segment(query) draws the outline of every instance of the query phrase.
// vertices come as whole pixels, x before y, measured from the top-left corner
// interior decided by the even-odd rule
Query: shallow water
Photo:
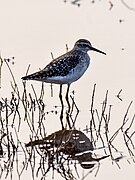
[[[1,179],[20,179],[28,178],[31,179],[41,179],[47,169],[48,163],[48,159],[43,163],[45,153],[36,147],[32,148],[26,149],[25,144],[36,139],[41,139],[55,132],[61,130],[61,125],[60,116],[62,107],[58,96],[59,92],[59,85],[53,85],[53,97],[51,97],[51,86],[48,84],[44,84],[44,91],[41,91],[43,85],[38,82],[30,81],[26,83],[26,90],[24,104],[22,103],[24,88],[21,77],[25,75],[28,65],[31,64],[29,71],[31,73],[43,68],[52,59],[50,51],[56,57],[66,52],[66,44],[71,49],[75,41],[81,38],[85,38],[91,41],[92,45],[106,52],[107,56],[102,55],[90,52],[92,58],[90,67],[81,79],[71,85],[69,96],[70,103],[73,108],[69,115],[67,114],[68,108],[65,98],[66,86],[63,87],[63,101],[64,105],[63,118],[64,126],[68,128],[67,119],[69,119],[72,125],[78,130],[82,132],[92,141],[94,148],[93,152],[93,157],[98,158],[107,155],[111,156],[95,164],[94,169],[82,169],[76,160],[64,161],[66,170],[70,167],[74,176],[78,179],[87,179],[96,177],[96,179],[127,179],[127,177],[134,180],[134,147],[135,143],[134,138],[134,106],[135,93],[134,78],[134,34],[135,30],[134,21],[134,11],[131,11],[120,2],[116,2],[110,12],[109,8],[110,6],[108,2],[97,2],[92,4],[88,1],[82,1],[80,7],[75,6],[69,2],[66,4],[61,1],[54,2],[41,0],[40,3],[35,1],[22,1],[18,3],[17,1],[8,2],[4,1],[0,3],[0,19],[1,23],[0,38],[0,48],[2,58],[12,59],[8,63],[14,75],[19,91],[19,98],[10,72],[5,61],[2,66],[2,72],[0,95],[3,106],[1,113],[1,146],[3,150],[0,160],[0,175]],[[63,179],[57,169],[53,171],[53,167],[46,175],[46,179]],[[92,97],[94,85],[96,83],[94,98],[92,107]],[[55,165],[62,172],[55,158]],[[66,176],[71,175],[70,173],[65,172]],[[68,158],[65,154],[63,158]],[[121,23],[118,20],[123,19]],[[76,112],[78,107],[79,113]]]

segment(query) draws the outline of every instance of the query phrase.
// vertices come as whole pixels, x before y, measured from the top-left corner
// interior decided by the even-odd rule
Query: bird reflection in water
[[[93,156],[93,152],[94,148],[92,143],[88,137],[82,132],[78,130],[68,130],[64,129],[66,130],[60,130],[55,132],[48,136],[44,138],[39,140],[31,141],[25,145],[27,146],[25,147],[32,147],[38,145],[40,150],[45,150],[45,153],[48,153],[51,158],[55,156],[56,155],[65,158],[64,155],[68,155],[67,158],[67,160],[77,160],[81,166],[83,168],[88,169],[93,168],[96,163],[103,159],[107,158],[109,156],[104,156],[100,158],[94,158]],[[61,163],[60,160],[59,163]]]

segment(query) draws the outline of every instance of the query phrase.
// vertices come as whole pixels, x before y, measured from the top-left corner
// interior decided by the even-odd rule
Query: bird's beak
[[[101,53],[105,55],[106,55],[106,53],[93,47],[90,47],[91,50]]]

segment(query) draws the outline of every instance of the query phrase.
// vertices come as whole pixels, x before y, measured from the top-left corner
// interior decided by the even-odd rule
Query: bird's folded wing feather
[[[79,60],[79,56],[75,54],[75,55],[72,54],[68,55],[70,54],[66,54],[64,55],[59,57],[50,62],[43,70],[37,72],[27,76],[21,78],[24,80],[37,80],[44,79],[48,77],[59,76],[65,76],[72,70],[70,69],[76,68],[74,67],[78,64]]]

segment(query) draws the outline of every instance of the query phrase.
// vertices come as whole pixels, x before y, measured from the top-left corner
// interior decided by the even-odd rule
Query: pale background
[[[66,52],[65,46],[67,43],[70,50],[76,41],[81,38],[87,38],[92,44],[92,45],[107,53],[107,56],[94,52],[90,52],[92,61],[90,67],[82,78],[77,82],[72,85],[70,91],[75,90],[76,94],[76,101],[82,113],[80,114],[76,125],[84,129],[89,119],[89,115],[88,111],[90,106],[90,101],[93,84],[97,83],[97,97],[96,95],[97,106],[99,106],[105,95],[106,90],[109,90],[109,103],[115,105],[113,110],[112,121],[114,121],[113,128],[117,128],[117,125],[120,125],[127,107],[131,100],[135,101],[135,86],[134,82],[135,74],[135,59],[134,55],[135,47],[135,11],[127,9],[120,1],[111,1],[115,4],[111,11],[109,10],[110,6],[109,1],[97,1],[93,5],[90,0],[80,1],[81,5],[80,7],[73,5],[69,2],[65,3],[61,0],[9,0],[0,0],[0,49],[2,57],[5,58],[15,57],[15,65],[11,66],[14,72],[18,86],[22,87],[21,77],[25,75],[28,65],[31,64],[29,74],[40,69],[49,63],[51,59],[51,52],[53,52],[54,58]],[[121,170],[114,166],[108,161],[104,161],[96,178],[95,179],[105,179],[120,179],[127,180],[128,177],[130,180],[134,179],[134,164],[130,165],[124,160],[121,163]],[[5,65],[3,66],[2,72],[1,97],[6,97],[10,96],[10,75]],[[47,129],[49,133],[60,128],[60,124],[52,118],[47,122]],[[58,101],[58,94],[59,90],[57,84],[54,88],[54,92],[55,102]],[[115,96],[122,88],[122,102],[118,100]],[[48,106],[52,107],[54,103],[54,98],[50,98],[48,101]],[[28,86],[33,83],[37,89],[41,84],[37,82],[29,82]],[[135,7],[135,1],[133,0],[128,1],[128,3],[131,7]],[[133,104],[131,111],[131,117],[133,116],[135,104]],[[49,92],[45,92],[50,94],[50,87],[47,83],[46,88]],[[92,174],[88,177],[94,179],[94,174]],[[29,173],[25,173],[26,176],[28,179]],[[19,135],[26,139],[29,137],[23,137],[24,135]],[[120,23],[118,20],[124,20]],[[50,122],[51,128],[49,125]]]

